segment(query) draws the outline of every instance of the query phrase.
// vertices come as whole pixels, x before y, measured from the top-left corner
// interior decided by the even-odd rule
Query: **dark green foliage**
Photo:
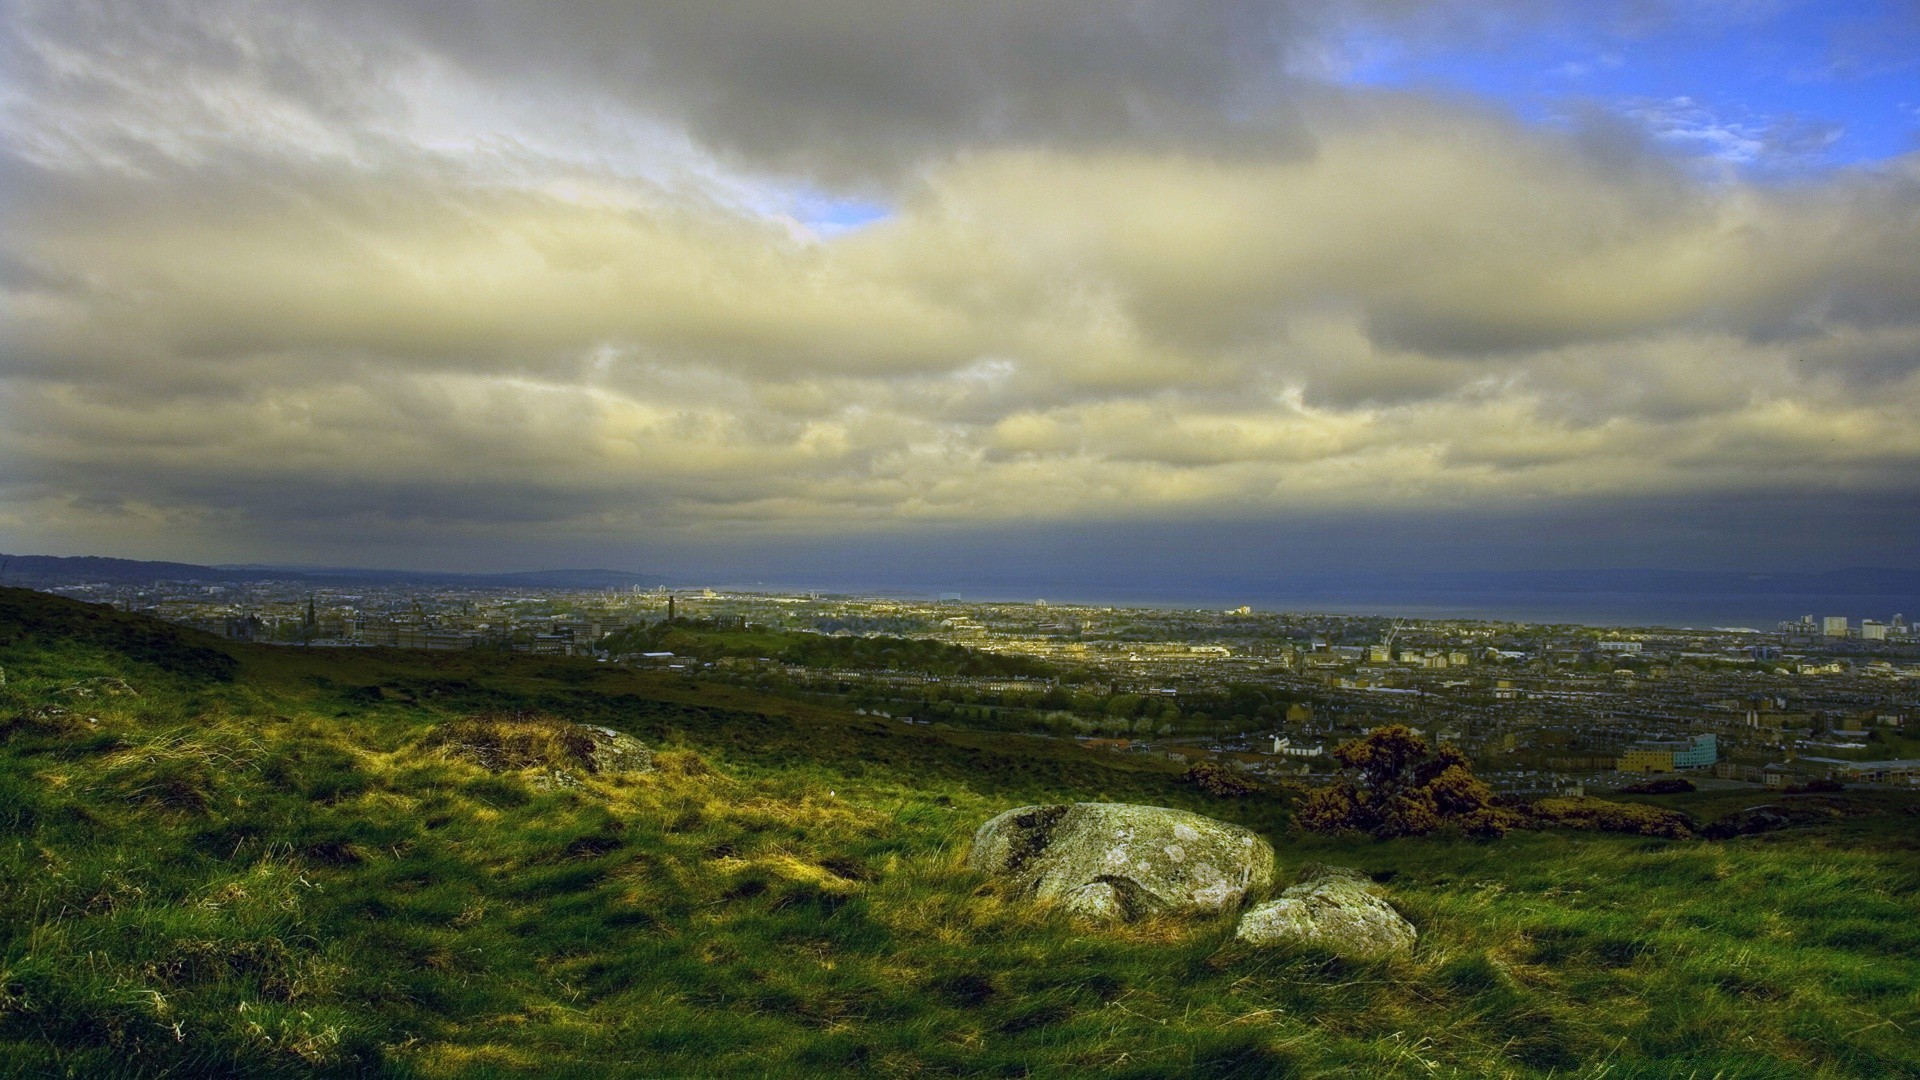
[[[1188,767],[1184,775],[1184,781],[1211,796],[1225,798],[1239,798],[1256,794],[1261,790],[1259,784],[1250,778],[1229,767],[1213,761],[1199,761]]]
[[[1530,827],[1546,828],[1557,827],[1600,830],[1674,839],[1685,839],[1693,836],[1697,824],[1684,814],[1654,806],[1615,802],[1589,797],[1568,797],[1537,800],[1526,807],[1525,811]]]
[[[1798,785],[1789,785],[1783,789],[1783,794],[1810,794],[1837,793],[1846,790],[1845,785],[1839,781],[1823,778],[1817,778]]]
[[[1619,789],[1621,794],[1655,795],[1662,794],[1677,794],[1695,791],[1697,786],[1684,777],[1663,777],[1625,786]]]
[[[1299,824],[1319,832],[1359,831],[1381,838],[1424,835],[1450,825],[1478,835],[1499,835],[1520,822],[1515,814],[1495,804],[1493,791],[1473,775],[1466,755],[1450,745],[1434,748],[1405,725],[1389,725],[1338,747],[1332,753],[1342,772],[1332,784],[1311,792],[1299,809]]]
[[[734,625],[681,619],[622,631],[607,638],[600,646],[614,653],[665,652],[708,660],[723,658],[762,658],[806,667],[857,670],[893,670],[945,675],[1046,678],[1056,674],[1052,666],[1029,656],[989,653],[939,641],[885,636],[841,636],[762,629],[741,629]]]

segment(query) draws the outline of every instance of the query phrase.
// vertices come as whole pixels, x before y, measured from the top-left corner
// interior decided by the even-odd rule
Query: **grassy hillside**
[[[1275,799],[1209,800],[1164,766],[1040,740],[908,726],[684,680],[561,659],[242,647],[33,593],[0,591],[0,1074],[103,1076],[332,1075],[689,1075],[1866,1077],[1920,1074],[1920,847],[1910,798],[1832,796],[1819,826],[1723,842],[1559,833],[1373,843],[1299,836]],[[1248,823],[1273,837],[1286,867],[1317,859],[1359,866],[1384,879],[1423,937],[1413,957],[1372,963],[1232,945],[1230,918],[1097,931],[1003,898],[958,863],[968,835],[988,815],[1025,801],[1083,797],[1175,804]],[[435,726],[493,709],[536,709],[637,734],[660,750],[656,773],[581,776],[557,786],[541,768],[494,773],[436,746]],[[1659,800],[1707,817],[1759,800],[1678,795]]]

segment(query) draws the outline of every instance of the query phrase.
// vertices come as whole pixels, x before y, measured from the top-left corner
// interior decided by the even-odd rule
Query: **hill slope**
[[[566,588],[587,589],[649,587],[665,584],[665,579],[655,575],[604,569],[569,569],[491,573],[465,573],[357,568],[238,565],[207,566],[173,562],[134,560],[93,556],[29,556],[0,554],[0,582],[41,587],[89,582],[111,582],[137,586],[162,580],[217,582],[307,581],[317,584],[411,584],[479,588]]]
[[[1209,800],[1160,766],[1037,740],[899,725],[668,676],[641,676],[565,659],[244,647],[14,589],[0,593],[0,1073],[32,1075],[777,1075],[1288,1076],[1890,1076],[1919,1072],[1915,911],[1920,865],[1904,802],[1860,798],[1826,827],[1718,843],[1567,834],[1517,834],[1503,841],[1344,842],[1290,835],[1276,800]],[[1424,937],[1414,957],[1369,964],[1233,946],[1229,919],[1096,931],[1000,897],[956,858],[988,815],[1024,801],[1078,798],[1159,801],[1245,821],[1274,837],[1284,863],[1339,861],[1383,876]],[[554,774],[555,761],[530,757],[487,766],[452,751],[445,732],[473,713],[520,708],[605,724],[653,743],[658,771]]]

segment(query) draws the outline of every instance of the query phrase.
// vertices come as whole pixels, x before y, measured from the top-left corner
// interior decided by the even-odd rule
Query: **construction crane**
[[[1386,650],[1388,660],[1392,660],[1392,642],[1404,625],[1404,620],[1395,619],[1386,634],[1380,646]]]

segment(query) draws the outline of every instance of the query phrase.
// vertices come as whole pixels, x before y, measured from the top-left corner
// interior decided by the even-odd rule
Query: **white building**
[[[1272,754],[1281,756],[1300,757],[1320,757],[1324,752],[1323,746],[1293,746],[1288,738],[1280,736],[1274,736]]]

